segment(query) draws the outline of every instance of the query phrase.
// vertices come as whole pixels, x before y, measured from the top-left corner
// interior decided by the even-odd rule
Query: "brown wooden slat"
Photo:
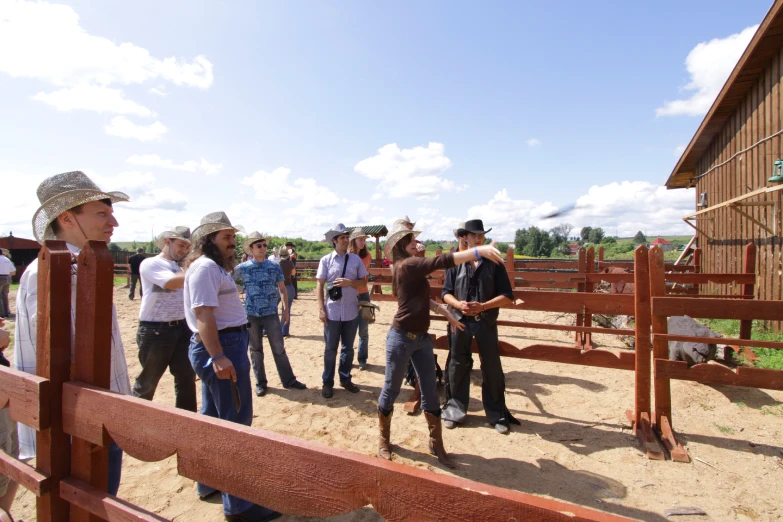
[[[64,385],[64,415],[74,429],[72,435],[99,444],[104,428],[128,455],[144,461],[158,461],[177,453],[178,473],[231,494],[285,513],[306,516],[330,516],[350,512],[370,503],[387,520],[409,520],[414,512],[418,520],[490,520],[505,519],[552,521],[598,520],[611,521],[628,519],[567,503],[478,483],[262,430],[244,426],[71,382]]]
[[[48,379],[1,366],[0,367],[0,408],[8,405],[11,417],[15,420],[33,428],[39,430],[48,428],[50,424],[50,383]]]
[[[719,344],[726,345],[747,346],[768,348],[777,349],[783,349],[783,342],[766,341],[737,338],[721,338],[677,335],[671,334],[653,334],[653,338],[664,340],[668,342],[675,341],[696,343]]]
[[[0,474],[5,475],[13,481],[18,483],[37,496],[49,493],[51,484],[50,478],[39,472],[34,468],[12,457],[3,451],[0,451]]]
[[[654,297],[652,302],[653,314],[657,316],[671,316],[686,315],[696,318],[780,320],[783,316],[783,301],[752,301],[740,300],[732,301],[731,306],[727,306],[725,300],[712,298],[696,299],[684,297]]]
[[[636,330],[630,329],[618,329],[595,327],[584,327],[543,323],[526,322],[505,320],[497,320],[496,323],[499,326],[510,326],[514,327],[538,329],[562,331],[588,332],[593,333],[617,335],[634,335]],[[431,321],[448,321],[445,317],[434,315],[430,316]]]
[[[748,284],[752,285],[756,282],[756,277],[755,273],[729,273],[725,274],[705,273],[699,273],[697,274],[666,274],[664,279],[668,282],[673,282],[679,284],[706,284],[710,283],[719,284]]]
[[[719,364],[698,364],[689,368],[685,361],[672,361],[660,359],[655,359],[655,372],[670,379],[687,380],[708,384],[728,385],[767,389],[783,390],[783,371],[766,369],[740,367],[735,371]]]
[[[514,290],[515,299],[522,299],[524,304],[511,306],[509,308],[528,310],[547,311],[566,313],[580,313],[626,315],[634,315],[634,297],[630,294],[611,294],[567,292],[534,291]]]
[[[67,478],[61,482],[60,493],[63,499],[100,520],[108,520],[112,522],[159,522],[168,520],[153,513],[142,509],[116,497],[111,496],[106,492],[93,487],[83,481],[73,478]]]

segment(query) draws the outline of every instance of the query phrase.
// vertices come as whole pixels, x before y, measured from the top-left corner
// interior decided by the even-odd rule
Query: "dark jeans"
[[[107,492],[111,495],[116,496],[121,482],[121,471],[123,452],[115,442],[112,442],[109,447],[108,456],[108,485]]]
[[[286,285],[286,289],[288,297],[287,307],[289,314],[289,323],[283,324],[282,329],[283,336],[290,336],[290,323],[292,318],[291,315],[291,308],[295,295],[295,290],[293,285]]]
[[[433,412],[439,410],[439,399],[436,384],[436,377],[435,360],[433,352],[433,343],[428,333],[422,334],[411,334],[413,339],[405,332],[392,328],[387,333],[386,344],[386,357],[385,380],[378,401],[379,409],[384,412],[393,409],[394,402],[399,394],[403,379],[406,373],[409,361],[411,361],[416,372],[421,392],[422,402],[421,407],[423,411]]]
[[[130,287],[129,296],[132,300],[135,296],[135,292],[136,286],[140,281],[140,274],[130,274]],[[142,297],[143,295],[142,288],[141,284],[139,284],[139,296]]]
[[[0,275],[0,318],[6,318],[11,315],[11,311],[8,298],[10,289],[11,279],[12,279],[10,275]]]
[[[284,341],[279,316],[275,313],[263,317],[247,316],[250,324],[249,336],[250,344],[250,356],[257,385],[267,387],[267,379],[265,371],[263,348],[263,333],[266,333],[282,385],[287,388],[293,384],[296,380],[284,347]]]
[[[229,379],[218,379],[211,364],[206,365],[210,357],[203,344],[195,342],[195,335],[190,341],[189,356],[193,369],[202,381],[202,401],[201,414],[249,426],[252,421],[253,411],[250,376],[250,364],[247,353],[248,341],[248,331],[244,331],[220,334],[219,339],[224,354],[233,364],[237,375],[236,386],[239,392],[241,405],[238,412],[234,408],[232,389]],[[235,515],[245,511],[251,507],[252,503],[223,492],[223,510],[225,515]]]
[[[334,377],[338,346],[341,345],[339,366],[338,371],[340,382],[346,383],[351,381],[351,368],[353,363],[354,353],[353,345],[358,327],[358,316],[350,321],[336,321],[328,320],[324,327],[325,346],[324,357],[324,371],[322,377],[324,385],[334,386]]]
[[[442,418],[456,422],[462,422],[465,418],[470,397],[470,373],[473,363],[471,351],[472,339],[476,339],[478,345],[482,374],[482,400],[485,412],[490,423],[508,423],[510,419],[506,416],[505,397],[505,381],[499,353],[497,324],[483,321],[465,321],[465,330],[452,333],[452,338],[448,370],[449,398],[443,411]]]
[[[366,363],[368,358],[369,332],[368,334],[369,320],[361,318],[361,311],[359,315],[358,332],[359,336],[358,353],[357,359],[359,363]],[[359,301],[370,301],[370,296],[368,292],[358,294]]]
[[[291,279],[292,281],[292,285],[294,289],[293,295],[294,297],[292,298],[297,299],[298,297],[298,281],[297,276],[292,276]]]
[[[139,360],[142,366],[142,371],[136,379],[132,392],[133,396],[149,400],[153,399],[159,381],[167,367],[174,378],[176,399],[175,404],[177,408],[195,412],[197,408],[195,373],[188,358],[188,351],[190,343],[191,332],[184,320],[179,325],[171,326],[167,323],[158,323],[154,326],[140,324],[137,331],[137,342],[139,349]]]

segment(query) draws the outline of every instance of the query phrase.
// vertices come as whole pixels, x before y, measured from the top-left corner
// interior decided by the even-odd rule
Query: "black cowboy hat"
[[[485,234],[491,231],[492,227],[485,231],[482,219],[467,220],[464,225],[464,230],[469,233],[480,234]]]

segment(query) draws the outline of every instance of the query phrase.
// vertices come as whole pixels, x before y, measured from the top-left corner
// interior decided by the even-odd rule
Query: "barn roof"
[[[650,244],[655,245],[671,245],[672,243],[660,237],[658,238],[650,243]]]
[[[10,250],[21,249],[40,249],[41,245],[36,241],[14,236],[0,237],[0,248],[5,248]]]
[[[364,233],[369,235],[376,236],[384,237],[388,234],[388,230],[385,225],[365,225],[361,226],[355,226],[347,227],[348,229],[353,230],[356,228],[362,228]]]
[[[694,177],[698,175],[697,168],[699,162],[716,136],[720,133],[726,122],[734,113],[772,59],[783,48],[783,0],[776,0],[773,4],[716,99],[670,175],[666,183],[667,189],[695,187]]]

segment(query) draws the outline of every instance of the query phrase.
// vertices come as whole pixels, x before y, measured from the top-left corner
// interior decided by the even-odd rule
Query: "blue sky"
[[[680,218],[695,206],[692,191],[666,191],[662,185],[770,5],[770,0],[667,2],[384,2],[162,2],[76,1],[41,3],[0,0],[0,179],[4,188],[0,233],[32,238],[30,220],[38,204],[34,189],[46,176],[70,170],[85,170],[106,190],[125,190],[134,201],[116,208],[120,222],[114,240],[144,239],[174,224],[195,227],[202,215],[220,209],[247,229],[317,239],[333,224],[388,224],[405,213],[418,222],[424,237],[446,238],[459,220],[482,217],[496,239],[512,239],[515,229],[532,225],[551,228],[561,221],[541,219],[554,209],[577,201],[577,210],[563,219],[575,226],[601,226],[611,234],[690,233]]]

